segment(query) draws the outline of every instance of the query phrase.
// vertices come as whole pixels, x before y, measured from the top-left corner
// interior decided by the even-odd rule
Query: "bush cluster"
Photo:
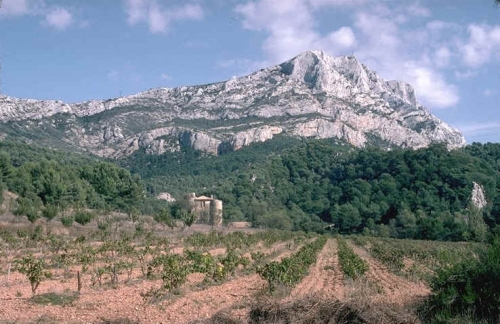
[[[270,291],[273,293],[278,285],[283,285],[289,287],[295,287],[307,274],[309,267],[316,262],[317,256],[319,252],[323,247],[328,239],[324,236],[321,236],[314,241],[303,246],[295,253],[292,256],[282,259],[281,262],[273,261],[257,269],[257,273],[268,282]]]
[[[430,280],[430,273],[444,267],[449,267],[468,259],[475,259],[480,254],[485,252],[485,245],[481,243],[467,242],[455,243],[405,239],[404,240],[398,239],[363,237],[352,237],[353,242],[366,248],[372,256],[385,265],[392,271],[398,274],[417,274],[421,279]],[[406,258],[415,261],[414,265],[409,269],[405,268],[404,261]],[[415,273],[415,267],[421,266],[431,271],[422,273]]]
[[[337,238],[338,246],[338,253],[339,263],[341,268],[345,275],[353,279],[356,279],[364,275],[368,271],[369,267],[366,261],[361,258],[354,252],[352,248],[348,246],[345,240],[339,237]]]
[[[253,234],[248,234],[240,231],[226,234],[225,235],[217,231],[213,231],[207,234],[199,233],[192,234],[184,239],[184,243],[189,246],[196,248],[209,248],[220,245],[230,248],[239,248],[239,249],[257,244],[259,242],[263,242],[265,246],[270,246],[277,242],[289,240],[293,239],[300,242],[306,235],[304,232],[298,232],[275,230],[269,230],[267,231],[260,232]]]
[[[431,281],[432,295],[424,306],[426,319],[426,322],[448,322],[454,318],[466,316],[472,316],[476,320],[485,320],[497,323],[500,317],[500,240],[496,239],[486,252],[480,255],[480,259],[469,259],[450,267],[438,270],[436,277]]]
[[[250,260],[239,253],[234,248],[230,248],[225,255],[218,257],[213,256],[209,253],[195,250],[185,250],[184,256],[187,261],[187,268],[190,273],[203,273],[208,276],[205,278],[218,282],[225,280],[230,275],[234,275],[239,265],[245,267],[249,265]]]

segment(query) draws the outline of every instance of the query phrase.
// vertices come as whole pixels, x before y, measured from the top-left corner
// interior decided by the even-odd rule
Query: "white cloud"
[[[6,15],[17,16],[24,15],[29,13],[29,9],[28,5],[27,0],[3,0],[3,3],[1,3],[0,15]]]
[[[381,51],[392,52],[399,46],[400,40],[398,36],[399,27],[390,19],[382,17],[377,15],[364,12],[359,12],[356,16],[355,25],[368,39],[371,49],[377,48],[377,54]]]
[[[146,9],[148,2],[147,0],[128,0],[126,4],[126,9],[128,16],[128,22],[129,24],[133,24],[137,23],[146,18]]]
[[[198,5],[192,4],[188,4],[176,9],[172,11],[172,16],[177,20],[183,20],[187,19],[198,20],[203,18],[204,14],[203,9]]]
[[[434,54],[434,61],[437,67],[444,67],[448,66],[450,62],[451,54],[450,50],[447,47],[443,46],[437,49]]]
[[[42,25],[51,27],[59,30],[63,30],[67,28],[71,25],[76,25],[83,28],[89,26],[89,21],[76,19],[72,12],[68,8],[60,6],[55,6],[47,4],[45,0],[0,0],[0,16],[11,16],[20,17],[28,15],[38,17],[44,17],[41,21]]]
[[[417,95],[425,102],[437,108],[444,108],[452,106],[458,103],[459,99],[457,88],[453,85],[448,84],[445,80],[443,76],[430,68],[413,66],[409,63],[407,66],[407,73],[412,82],[410,83],[414,86]]]
[[[468,124],[462,125],[457,127],[464,135],[469,136],[485,135],[494,134],[498,134],[500,137],[500,122],[486,122],[482,123],[478,123]]]
[[[161,73],[160,75],[160,79],[165,80],[172,80],[172,77],[169,75],[165,73]]]
[[[63,30],[65,29],[71,25],[73,21],[73,17],[71,13],[67,10],[63,8],[58,7],[50,11],[46,16],[46,22],[48,25],[53,27],[59,30]]]
[[[449,83],[439,69],[449,64],[452,53],[444,46],[434,47],[433,37],[428,34],[425,28],[408,30],[399,25],[388,17],[392,16],[390,9],[382,15],[364,12],[358,12],[355,17],[355,26],[360,31],[359,42],[363,44],[356,51],[356,55],[372,69],[376,70],[383,78],[402,80],[408,82],[415,88],[418,99],[424,104],[436,108],[447,108],[455,105],[460,101],[457,87]],[[413,7],[414,15],[427,15],[425,10]],[[431,58],[425,54],[431,50],[435,57]],[[435,43],[442,44],[440,41]]]
[[[270,64],[280,63],[306,50],[321,49],[332,55],[348,55],[352,53],[371,69],[376,71],[384,78],[406,81],[414,86],[418,97],[423,104],[436,108],[444,108],[456,105],[459,100],[458,88],[447,80],[441,69],[455,67],[453,59],[458,53],[455,45],[456,40],[448,35],[451,30],[455,31],[460,27],[453,23],[436,20],[425,22],[433,14],[428,8],[421,5],[419,1],[390,3],[386,1],[379,2],[336,0],[250,0],[235,7],[235,11],[242,17],[242,27],[266,34],[262,47],[266,61]],[[346,8],[351,10],[352,23],[325,33],[320,30],[315,15],[319,10],[329,6]],[[413,20],[422,21],[419,27],[408,26]],[[364,5],[355,7],[354,3]]]
[[[427,8],[421,5],[417,2],[406,7],[406,11],[410,14],[414,16],[421,17],[430,17],[431,15],[431,11]]]
[[[284,0],[280,1],[268,0],[260,0],[256,2],[250,2],[236,7],[236,12],[243,16],[243,27],[247,29],[258,31],[264,31],[269,34],[262,47],[274,64],[290,58],[303,51],[310,49],[312,43],[318,39],[318,35],[312,30],[312,26],[313,18],[305,2],[301,0]]]
[[[500,48],[500,26],[470,24],[468,27],[469,37],[468,41],[459,45],[459,49],[462,55],[463,62],[468,66],[474,68],[480,67],[490,61],[491,56],[494,51],[498,51]]]
[[[426,24],[426,28],[429,30],[437,32],[447,29],[455,29],[459,28],[459,25],[456,24],[451,22],[447,22],[439,20],[435,20],[431,21]]]
[[[363,4],[367,2],[367,0],[309,0],[310,4],[315,8],[321,7],[324,6],[357,6]]]
[[[326,35],[321,35],[315,28],[313,13],[313,9],[307,0],[283,0],[279,1],[269,0],[258,0],[239,5],[234,9],[238,14],[242,16],[242,24],[244,28],[251,30],[265,32],[267,36],[262,46],[270,64],[278,63],[291,58],[302,52],[313,49],[322,49],[334,55],[348,54],[356,42],[356,37],[350,27],[343,27]]]
[[[466,70],[462,72],[463,71],[455,71],[454,73],[455,77],[459,80],[465,80],[470,79],[478,75],[477,71],[473,70]]]
[[[116,70],[112,70],[108,72],[106,76],[109,81],[116,81],[118,80],[118,76],[119,76],[117,71]]]
[[[492,95],[492,93],[491,89],[487,89],[483,90],[483,95],[486,97],[488,97]]]
[[[167,28],[168,24],[168,16],[162,12],[161,11],[157,6],[156,4],[149,9],[148,20],[149,27],[151,32],[154,33],[165,32]]]
[[[354,34],[351,28],[349,27],[341,27],[340,29],[328,35],[328,39],[332,42],[331,43],[341,48],[351,48],[355,46],[356,44],[356,39]]]
[[[163,33],[167,32],[171,24],[176,21],[189,20],[199,20],[203,18],[204,12],[201,6],[197,4],[186,4],[180,7],[166,9],[162,8],[156,0],[127,0],[125,9],[128,16],[128,23],[132,25],[143,22],[147,23],[150,31],[153,33]]]
[[[0,17],[5,16],[19,17],[27,15],[43,15],[46,11],[47,6],[44,0],[0,0]]]

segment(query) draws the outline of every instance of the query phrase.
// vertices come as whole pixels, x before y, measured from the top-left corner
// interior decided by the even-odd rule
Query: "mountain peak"
[[[293,79],[306,83],[309,88],[317,92],[323,92],[343,98],[347,98],[358,93],[367,93],[371,91],[375,88],[381,88],[381,83],[385,82],[384,80],[361,64],[354,56],[344,56],[334,57],[321,50],[315,50],[302,53],[290,60],[280,65],[283,73],[288,75]],[[342,88],[347,91],[337,91]]]
[[[384,95],[386,99],[392,102],[401,102],[414,107],[419,107],[413,87],[408,83],[401,81],[386,81],[375,72],[370,70],[364,65],[354,56],[340,56],[334,57],[321,50],[310,50],[302,53],[280,65],[282,73],[283,73],[300,82],[304,82],[311,90],[318,92],[324,92],[344,99],[348,99],[363,93],[368,94],[374,92]]]
[[[215,154],[228,150],[238,149],[253,142],[262,142],[270,139],[277,134],[296,137],[335,138],[359,147],[372,144],[416,148],[426,146],[434,142],[446,142],[450,148],[463,146],[466,142],[461,134],[430,114],[417,103],[414,90],[409,84],[398,81],[386,81],[362,64],[353,56],[330,56],[323,50],[306,51],[279,65],[258,71],[247,76],[205,85],[150,89],[140,93],[124,97],[105,100],[94,100],[73,104],[66,104],[59,101],[43,101],[19,99],[0,96],[0,120],[14,123],[0,123],[0,133],[31,138],[43,138],[43,142],[54,143],[63,142],[99,155],[117,157],[130,154],[140,149],[150,153],[159,154],[170,151],[178,151],[183,145]]]

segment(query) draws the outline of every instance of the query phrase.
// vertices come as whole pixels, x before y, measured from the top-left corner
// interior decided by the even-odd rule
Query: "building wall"
[[[191,193],[186,196],[187,206],[182,206],[194,213],[197,217],[196,223],[209,224],[215,226],[222,226],[223,205],[223,201],[215,199],[200,200],[196,200],[197,198],[195,193]]]

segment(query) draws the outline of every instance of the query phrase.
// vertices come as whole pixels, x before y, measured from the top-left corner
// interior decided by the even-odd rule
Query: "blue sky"
[[[321,49],[332,55],[353,55],[384,78],[407,81],[415,87],[419,101],[446,122],[462,131],[469,142],[500,142],[500,7],[496,7],[493,0],[195,0],[53,0],[0,0],[0,59],[1,65],[0,92],[14,97],[44,99],[58,99],[69,102],[108,98],[135,93],[151,88],[201,84],[220,81],[287,60],[306,50]]]

